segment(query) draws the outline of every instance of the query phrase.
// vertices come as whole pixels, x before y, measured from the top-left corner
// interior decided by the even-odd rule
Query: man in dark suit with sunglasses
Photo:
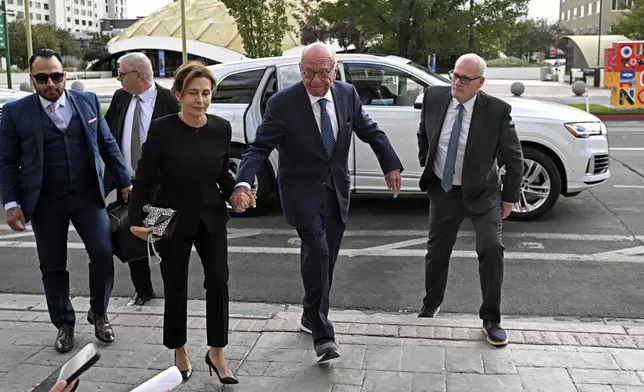
[[[87,318],[94,326],[96,338],[105,343],[114,342],[114,333],[106,313],[113,284],[114,274],[110,226],[105,204],[105,194],[102,177],[101,157],[113,175],[126,200],[131,190],[131,180],[120,151],[103,117],[99,100],[94,93],[65,90],[66,79],[60,56],[52,50],[42,48],[29,59],[32,80],[37,93],[4,105],[0,127],[0,163],[1,193],[7,216],[7,222],[14,231],[24,231],[26,223],[31,221],[37,244],[37,250],[50,319],[59,331],[54,345],[57,352],[66,352],[74,348],[75,313],[69,298],[69,275],[67,269],[67,241],[70,220],[82,239],[89,256],[90,309]]]

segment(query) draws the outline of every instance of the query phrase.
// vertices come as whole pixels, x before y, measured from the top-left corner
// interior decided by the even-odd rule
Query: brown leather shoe
[[[112,343],[115,339],[114,332],[110,324],[106,314],[102,315],[98,315],[94,313],[90,310],[87,317],[88,322],[92,325],[94,325],[95,333],[96,338],[102,342],[107,343]]]

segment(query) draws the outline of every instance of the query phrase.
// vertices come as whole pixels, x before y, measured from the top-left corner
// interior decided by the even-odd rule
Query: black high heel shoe
[[[184,370],[179,370],[182,377],[184,381],[187,381],[191,376],[193,372],[193,370],[191,367],[190,369]],[[174,363],[176,367],[176,350],[174,350],[173,353],[174,359]]]
[[[223,384],[238,384],[239,382],[237,378],[233,375],[222,378],[219,374],[217,369],[212,362],[209,356],[209,352],[207,352],[205,357],[205,361],[209,368],[210,374],[211,377],[213,369],[215,373],[219,379],[219,381]]]

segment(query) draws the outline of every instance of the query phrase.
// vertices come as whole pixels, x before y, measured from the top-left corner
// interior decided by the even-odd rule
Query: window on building
[[[592,8],[592,3],[589,3],[588,5],[588,9],[587,11],[589,16],[592,15],[593,11],[592,13],[593,6]]]
[[[87,24],[85,20],[82,20],[82,25],[84,26],[88,25]]]
[[[596,12],[594,13],[600,13],[601,5],[601,0],[597,0],[596,5]]]
[[[50,19],[49,15],[44,15],[44,19],[47,23],[48,21],[49,23]]]
[[[579,7],[580,13],[580,17],[584,17],[585,15],[585,6],[581,6]]]
[[[612,0],[612,5],[611,3],[612,10],[618,10],[631,9],[632,5],[632,0]]]
[[[248,104],[252,101],[265,70],[264,68],[260,69],[242,72],[230,75],[224,78],[218,85],[215,94],[212,99],[212,103],[231,103]]]
[[[80,25],[80,23],[79,19],[75,19],[75,25]]]
[[[70,23],[71,23],[71,18],[67,18],[67,22]]]
[[[42,15],[40,14],[36,14],[36,20],[41,21],[42,19]]]
[[[17,3],[18,6],[22,6],[24,5],[23,0],[18,0]]]
[[[573,11],[573,18],[576,18],[578,14],[577,12],[577,8],[574,8]]]
[[[565,19],[565,12],[561,12],[560,21],[564,21]]]
[[[44,9],[47,10],[49,9],[49,5],[48,3],[44,3],[43,6]]]

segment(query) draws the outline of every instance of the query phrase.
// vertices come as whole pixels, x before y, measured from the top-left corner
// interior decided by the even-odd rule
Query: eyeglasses
[[[470,77],[458,74],[452,70],[448,72],[448,75],[451,81],[455,82],[457,79],[461,79],[460,80],[463,85],[469,85],[472,81],[477,80],[481,78],[481,76],[470,78]]]
[[[128,74],[136,72],[138,73],[139,71],[134,70],[132,71],[125,72],[123,73],[119,72],[117,77],[117,81],[122,81],[124,77]]]
[[[321,79],[327,78],[335,69],[335,67],[334,67],[330,69],[326,69],[312,70],[307,68],[302,70],[302,73],[306,79],[311,79],[315,78],[316,73]]]
[[[49,81],[50,77],[53,83],[60,83],[63,81],[65,74],[60,72],[53,72],[55,73],[48,74],[44,73],[32,74],[32,75],[35,80],[37,84],[44,84],[48,83],[48,79]]]

